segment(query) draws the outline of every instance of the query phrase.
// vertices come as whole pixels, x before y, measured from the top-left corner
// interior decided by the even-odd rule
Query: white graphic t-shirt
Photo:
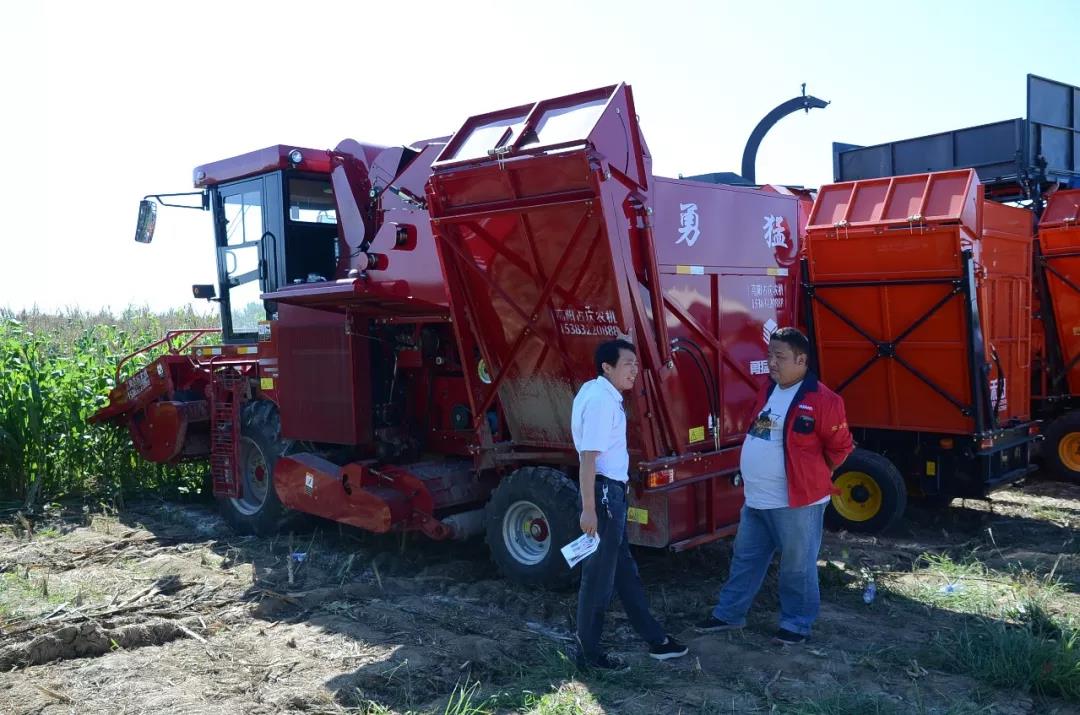
[[[784,450],[784,427],[787,414],[801,381],[787,388],[775,387],[764,408],[755,418],[742,447],[740,465],[744,483],[744,494],[747,506],[756,509],[767,509],[784,508],[789,506]]]

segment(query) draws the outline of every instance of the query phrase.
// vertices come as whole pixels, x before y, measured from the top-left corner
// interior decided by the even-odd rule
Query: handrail
[[[215,333],[222,333],[220,328],[198,328],[194,329],[179,329],[167,331],[164,337],[133,352],[122,359],[116,367],[115,380],[118,385],[123,367],[133,358],[164,344],[168,344],[168,350],[170,354],[177,355],[205,335]],[[172,341],[176,336],[191,335],[192,337],[178,347],[174,346]]]
[[[631,192],[631,206],[640,218],[642,223],[641,227],[644,243],[642,254],[646,278],[648,280],[654,327],[661,365],[670,366],[672,355],[665,316],[664,302],[651,219],[652,209],[646,206],[644,198],[636,192]]]

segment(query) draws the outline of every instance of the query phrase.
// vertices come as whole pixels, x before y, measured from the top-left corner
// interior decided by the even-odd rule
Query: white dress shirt
[[[599,452],[596,462],[596,472],[606,477],[621,482],[628,482],[629,458],[626,437],[626,419],[622,394],[606,377],[598,376],[581,387],[573,402],[571,426],[574,443],[579,455],[587,450]]]

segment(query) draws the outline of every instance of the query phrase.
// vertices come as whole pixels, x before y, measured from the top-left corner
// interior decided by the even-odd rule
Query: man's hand
[[[583,509],[579,522],[582,532],[590,536],[595,536],[597,531],[598,522],[596,513],[594,509]]]
[[[580,455],[579,486],[582,502],[582,511],[579,523],[583,533],[592,536],[596,535],[598,522],[596,513],[595,494],[596,461],[599,451],[582,451]]]

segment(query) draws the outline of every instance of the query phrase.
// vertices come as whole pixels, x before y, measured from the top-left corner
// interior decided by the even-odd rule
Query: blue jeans
[[[780,550],[779,582],[780,628],[807,636],[819,612],[820,602],[817,561],[822,535],[823,517],[827,503],[803,507],[760,510],[744,506],[741,511],[729,577],[719,594],[718,601],[712,613],[718,619],[734,625],[745,625],[747,612],[760,588],[775,552]]]
[[[636,563],[630,551],[626,530],[627,516],[626,489],[598,478],[595,488],[598,525],[597,532],[601,542],[597,550],[583,561],[577,613],[577,636],[579,647],[578,659],[586,663],[595,661],[601,654],[600,641],[606,612],[616,592],[632,626],[649,645],[658,645],[666,639],[666,632],[651,614]],[[607,486],[607,505],[603,504],[603,488]]]

